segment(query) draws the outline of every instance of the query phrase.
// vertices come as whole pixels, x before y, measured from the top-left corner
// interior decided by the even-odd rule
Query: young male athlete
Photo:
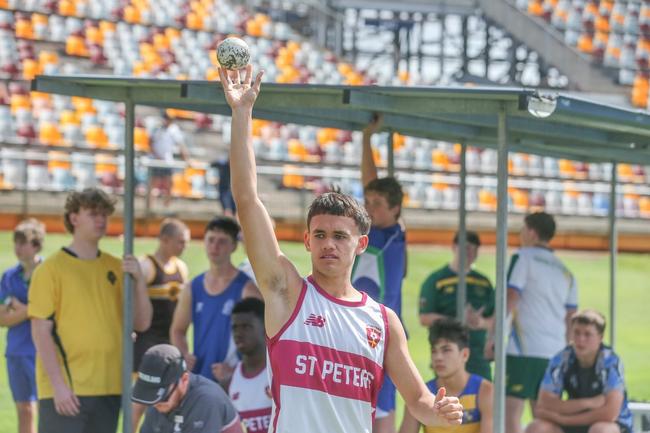
[[[464,409],[462,426],[424,427],[424,433],[449,433],[453,432],[472,433],[492,433],[492,383],[478,375],[469,373],[465,368],[470,354],[470,338],[469,329],[452,318],[442,318],[435,322],[429,329],[429,342],[431,346],[431,366],[435,373],[436,378],[426,383],[428,387],[434,394],[440,387],[445,387],[448,393],[459,397]],[[421,425],[406,409],[399,433],[417,433],[420,429]]]
[[[364,252],[356,258],[352,273],[352,285],[358,290],[368,293],[374,300],[383,304],[393,310],[401,320],[402,291],[402,282],[406,274],[406,241],[404,229],[398,220],[400,216],[403,197],[402,187],[394,177],[379,178],[371,147],[371,136],[381,128],[382,118],[378,115],[363,131],[361,177],[364,188],[364,204],[372,223],[368,236],[368,246]],[[386,377],[379,393],[373,433],[395,433],[396,389],[390,378]]]
[[[611,348],[603,344],[603,336],[605,329],[605,318],[598,311],[586,309],[579,312],[572,317],[570,329],[571,343],[551,359],[540,388],[534,422],[528,425],[525,433],[632,433],[632,415],[629,409],[621,359]],[[562,399],[565,392],[568,398]]]
[[[143,355],[151,347],[158,344],[170,344],[170,329],[179,294],[188,280],[188,267],[180,258],[190,238],[190,232],[188,228],[182,221],[172,218],[166,218],[161,224],[158,238],[159,243],[155,252],[140,259],[140,264],[147,283],[149,297],[153,307],[153,316],[150,328],[143,332],[137,332],[134,347],[134,354],[133,369],[137,371]],[[133,407],[133,430],[135,432],[145,407],[134,402]]]
[[[536,212],[526,216],[520,233],[521,247],[511,259],[507,279],[507,311],[512,320],[512,330],[508,340],[506,370],[506,433],[521,433],[521,419],[525,400],[529,400],[534,413],[539,387],[550,359],[568,343],[568,324],[577,307],[578,294],[576,281],[572,274],[554,253],[549,244],[555,233],[556,226],[553,216],[543,212]]]
[[[39,433],[86,433],[114,433],[117,429],[120,406],[122,362],[123,274],[128,272],[134,279],[133,307],[134,311],[133,326],[136,331],[144,331],[151,325],[152,307],[147,294],[146,283],[137,259],[130,255],[121,260],[100,250],[98,244],[106,232],[108,217],[114,210],[114,200],[100,189],[91,188],[70,193],[66,200],[64,212],[64,225],[72,235],[72,242],[46,259],[34,272],[30,283],[28,313],[31,319],[32,334],[37,351],[36,376],[39,401]]]
[[[230,72],[220,69],[220,76],[226,98],[232,110],[231,170],[233,191],[246,241],[248,254],[265,300],[265,324],[268,340],[273,408],[270,432],[349,433],[371,433],[378,393],[386,370],[402,395],[411,413],[425,425],[460,424],[462,417],[462,407],[456,397],[446,397],[444,388],[434,396],[426,387],[409,355],[404,330],[396,314],[354,289],[350,281],[352,267],[355,257],[367,248],[370,220],[366,211],[351,197],[338,193],[326,193],[314,200],[309,209],[304,243],[311,256],[313,274],[304,280],[294,266],[281,252],[268,214],[257,194],[257,177],[251,137],[252,109],[260,89],[262,73],[252,82],[252,67],[248,66],[242,82],[239,71]]]
[[[228,393],[244,424],[248,433],[266,433],[269,427],[272,410],[272,403],[266,359],[266,348],[264,322],[264,302],[256,298],[247,298],[237,303],[233,309],[231,323],[233,337],[237,350],[241,356],[241,360],[236,366],[228,387]]]
[[[466,322],[469,328],[470,347],[469,358],[467,365],[467,371],[491,380],[491,370],[489,361],[484,357],[487,335],[487,329],[491,329],[493,320],[495,303],[494,290],[488,278],[474,269],[472,265],[477,258],[480,245],[480,238],[476,232],[468,231],[466,235],[466,305],[465,312]],[[451,262],[429,275],[422,285],[420,295],[419,316],[421,325],[429,327],[437,320],[447,317],[456,317],[456,299],[459,282],[459,273],[460,251],[458,247],[458,232],[453,239],[453,257]]]
[[[238,360],[231,334],[230,317],[234,304],[243,298],[251,296],[260,296],[256,287],[247,276],[233,265],[231,257],[237,247],[238,238],[240,227],[234,219],[227,217],[216,217],[206,225],[204,239],[204,245],[210,264],[209,270],[195,277],[181,293],[174,316],[170,332],[172,344],[179,348],[183,354],[191,371],[213,380],[217,380],[221,370],[225,368],[231,370]],[[194,346],[194,354],[190,354],[186,335],[190,324],[193,324]]]
[[[29,218],[19,223],[13,231],[14,252],[19,263],[3,272],[0,282],[0,326],[9,328],[7,332],[7,341],[5,354],[9,385],[16,407],[18,418],[18,433],[35,433],[36,404],[37,394],[35,376],[35,347],[32,340],[30,320],[27,314],[28,289],[32,273],[42,260],[39,254],[43,245],[45,234],[45,227],[41,222],[33,218]]]

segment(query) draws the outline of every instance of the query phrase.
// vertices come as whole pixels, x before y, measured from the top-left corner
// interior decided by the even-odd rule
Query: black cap
[[[158,403],[167,399],[171,387],[178,382],[186,369],[185,362],[180,351],[176,347],[166,344],[159,344],[148,349],[143,356],[142,360],[138,369],[137,380],[133,389],[131,400],[135,402],[147,405],[152,405]]]
[[[481,244],[479,236],[475,231],[466,231],[466,240],[467,242],[476,246],[480,246]],[[459,234],[457,231],[453,239],[453,243],[457,245],[459,240]]]

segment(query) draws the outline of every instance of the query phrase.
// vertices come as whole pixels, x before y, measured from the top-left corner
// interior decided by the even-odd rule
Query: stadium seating
[[[642,108],[649,108],[648,103],[650,71],[649,67],[650,55],[650,3],[639,0],[524,0],[516,2],[518,6],[530,14],[545,20],[554,28],[562,33],[567,44],[592,57],[594,62],[615,71],[617,83],[632,86],[631,101],[633,105]]]
[[[412,78],[403,72],[394,77],[364,73],[295,33],[286,23],[273,21],[269,15],[249,11],[222,1],[204,0],[57,1],[33,0],[21,5],[26,11],[0,11],[0,72],[13,81],[8,89],[6,105],[0,105],[0,139],[50,148],[51,163],[43,165],[7,163],[12,154],[2,154],[2,185],[20,187],[26,169],[30,187],[47,185],[55,189],[76,188],[98,184],[111,188],[120,187],[123,170],[111,154],[78,152],[82,147],[95,151],[117,149],[124,147],[124,115],[116,104],[86,99],[29,93],[25,81],[41,73],[72,73],[92,65],[90,71],[111,72],[118,75],[166,78],[217,79],[216,44],[228,33],[244,34],[256,63],[266,70],[266,79],[284,83],[368,84],[408,84]],[[519,0],[518,5],[564,32],[567,42],[598,58],[605,66],[618,68],[620,81],[635,85],[636,98],[647,100],[648,80],[641,70],[650,50],[644,39],[650,19],[646,6],[637,1]],[[542,208],[561,213],[604,215],[608,206],[606,183],[611,172],[607,166],[513,153],[508,164],[512,177],[521,181],[509,190],[511,209],[517,213]],[[283,187],[320,190],[330,182],[339,181],[343,190],[362,198],[362,188],[358,179],[324,174],[320,180],[302,174],[296,164],[327,163],[357,167],[361,152],[361,134],[326,128],[302,127],[255,120],[253,144],[261,162],[270,161],[284,164]],[[460,146],[454,144],[394,135],[396,168],[416,173],[403,180],[409,207],[454,208],[459,201],[455,175],[459,169]],[[467,167],[471,182],[467,190],[467,208],[493,212],[497,204],[493,174],[497,171],[495,150],[468,148]],[[645,166],[619,165],[619,179],[631,185],[621,196],[621,208],[626,216],[649,217],[650,205],[646,193],[634,186],[647,181]],[[174,169],[173,192],[182,197],[214,197],[215,172],[209,168]],[[175,117],[194,120],[196,129],[220,132],[225,143],[230,139],[229,118],[168,110]],[[134,137],[137,152],[148,153],[151,138],[159,118],[138,119]],[[373,136],[374,157],[380,166],[386,165],[386,133]],[[138,161],[138,180],[141,186],[148,180],[145,160]],[[37,46],[42,42],[48,43],[47,50]]]

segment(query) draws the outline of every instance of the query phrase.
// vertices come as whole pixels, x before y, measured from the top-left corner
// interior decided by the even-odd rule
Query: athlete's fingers
[[[218,71],[220,79],[220,81],[223,87],[225,88],[228,82],[228,79],[224,69],[220,67],[218,67]]]
[[[446,393],[446,388],[444,387],[440,387],[435,397],[435,403],[437,403],[437,404],[445,397]]]
[[[245,67],[244,81],[244,85],[250,87],[252,78],[252,66],[253,65],[249,64]]]
[[[255,92],[259,94],[259,90],[260,92],[262,78],[265,71],[263,70],[261,70],[257,75],[255,79],[255,81],[253,85],[253,90],[254,88]]]
[[[242,83],[241,77],[240,70],[236,69],[238,70],[235,70],[233,76],[234,74],[235,83],[239,85],[243,84]]]
[[[461,405],[457,403],[449,403],[440,407],[439,412],[439,413],[444,414],[451,414],[455,412],[462,412],[462,405]]]

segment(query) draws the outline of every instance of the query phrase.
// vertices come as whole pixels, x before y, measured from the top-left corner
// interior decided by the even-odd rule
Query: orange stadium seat
[[[24,80],[32,80],[37,75],[41,73],[39,63],[35,60],[27,58],[23,60],[22,65],[22,76]]]
[[[27,19],[17,19],[15,23],[15,36],[18,38],[29,39],[33,39],[34,36],[33,31],[32,22]]]
[[[141,127],[134,127],[134,146],[136,151],[143,152],[150,152],[150,139],[148,134],[145,128]]]
[[[38,138],[41,143],[47,145],[55,146],[59,146],[63,144],[62,135],[58,127],[55,123],[49,122],[44,122],[40,125]]]
[[[85,133],[85,137],[87,145],[91,147],[98,148],[105,148],[109,147],[109,142],[108,137],[102,127],[98,125],[94,125],[87,128]]]

